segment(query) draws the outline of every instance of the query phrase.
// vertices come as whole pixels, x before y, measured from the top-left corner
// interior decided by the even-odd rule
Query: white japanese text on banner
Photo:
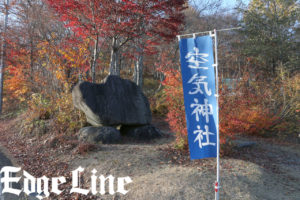
[[[213,47],[213,42],[211,36],[203,36],[201,37],[180,39],[180,47],[181,67],[183,86],[185,110],[187,123],[188,137],[191,159],[199,159],[209,157],[217,157],[217,130],[218,126],[217,121],[217,103],[215,93],[215,79]]]

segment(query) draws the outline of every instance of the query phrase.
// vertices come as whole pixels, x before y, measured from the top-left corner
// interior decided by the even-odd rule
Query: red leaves
[[[268,101],[266,94],[262,91],[258,91],[255,87],[264,88],[261,86],[256,86],[249,84],[249,78],[246,73],[242,80],[237,81],[235,89],[228,89],[225,84],[221,84],[219,105],[220,107],[220,143],[224,144],[236,134],[243,134],[254,135],[263,134],[273,126],[277,118],[264,103],[264,101]],[[181,76],[180,72],[170,67],[175,64],[164,55],[163,54],[160,64],[159,70],[164,73],[165,79],[163,82],[166,105],[168,109],[167,120],[172,131],[176,133],[177,144],[179,143],[187,145],[187,135],[183,97]]]
[[[268,107],[264,105],[264,101],[267,101],[267,97],[265,93],[262,93],[256,89],[254,85],[249,84],[249,78],[246,73],[243,78],[235,83],[236,87],[232,89],[228,89],[225,85],[220,91],[220,133],[226,136],[233,137],[236,133],[240,133],[254,135],[262,134],[272,126],[276,119],[275,115],[273,115]],[[262,85],[257,88],[263,88]]]
[[[67,1],[57,0],[47,0],[50,6],[56,10],[61,15],[61,20],[66,22],[68,27],[69,27],[79,36],[85,37],[94,35],[98,35],[105,38],[109,38],[117,36],[125,38],[133,38],[145,36],[147,35],[151,37],[157,36],[167,39],[173,38],[178,34],[179,28],[183,20],[183,16],[181,12],[183,10],[184,0],[179,0],[175,1],[167,0],[160,1],[154,0],[142,1],[124,0],[120,1],[94,0],[86,0],[82,1],[72,0]]]
[[[168,124],[169,122],[170,129],[176,133],[176,138],[177,144],[184,143],[181,147],[185,147],[187,144],[187,133],[185,115],[183,96],[182,85],[181,75],[179,71],[169,68],[173,65],[172,61],[167,58],[166,54],[163,54],[161,59],[159,63],[160,64],[159,71],[163,72],[165,76],[165,80],[163,82],[164,87],[165,85],[164,92],[164,98],[168,109],[167,118]]]

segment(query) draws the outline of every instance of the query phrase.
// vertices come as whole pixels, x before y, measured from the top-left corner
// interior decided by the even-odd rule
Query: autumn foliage
[[[89,66],[87,61],[89,53],[87,49],[89,40],[78,40],[67,38],[61,41],[59,45],[55,43],[55,34],[52,35],[54,39],[49,41],[41,41],[37,44],[37,48],[35,54],[39,57],[41,68],[31,69],[30,64],[30,54],[24,49],[11,49],[9,56],[15,56],[13,60],[8,62],[5,84],[5,97],[4,101],[5,105],[13,105],[9,103],[15,102],[15,105],[26,105],[28,114],[23,124],[24,125],[23,132],[33,132],[34,128],[44,129],[47,120],[54,119],[52,126],[56,127],[55,132],[71,132],[77,130],[85,123],[84,116],[72,106],[71,86],[78,81],[78,74],[86,72]]]
[[[166,103],[168,111],[167,116],[167,120],[171,129],[176,133],[176,141],[178,146],[181,147],[186,147],[187,145],[187,135],[186,122],[184,105],[182,85],[181,76],[180,72],[177,70],[171,69],[165,72],[166,79],[163,81],[164,87],[165,85],[164,92],[164,99]]]
[[[243,135],[253,135],[260,136],[264,135],[274,127],[278,121],[279,117],[272,109],[270,98],[272,96],[274,87],[270,88],[266,87],[267,83],[251,80],[248,73],[245,72],[242,78],[235,81],[232,85],[220,84],[219,92],[220,96],[219,102],[220,114],[220,144],[226,144],[234,138],[236,134]],[[163,91],[165,103],[168,109],[167,118],[170,127],[176,134],[176,145],[180,148],[187,148],[187,134],[185,113],[183,95],[181,73],[180,71],[169,67],[175,65],[164,56],[162,57],[160,70],[165,74],[165,79],[163,82],[164,87]]]
[[[136,49],[140,48],[145,55],[153,55],[159,42],[172,41],[180,29],[183,19],[184,0],[142,1],[123,0],[119,1],[93,0],[75,1],[45,0],[43,1],[20,1],[10,5],[9,9],[18,11],[16,17],[9,19],[17,21],[16,25],[11,27],[12,31],[6,36],[7,44],[7,63],[5,78],[5,96],[4,101],[5,109],[16,107],[27,110],[26,119],[23,124],[25,132],[34,132],[34,129],[44,129],[49,120],[56,127],[54,132],[63,133],[74,133],[85,124],[84,115],[73,107],[71,92],[72,86],[80,80],[100,82],[108,73],[112,58],[117,58],[115,63],[124,72],[120,75],[126,74],[130,79],[131,72],[125,72],[131,70]],[[147,64],[150,66],[155,62],[147,60]]]
[[[260,90],[263,86],[262,84],[251,80],[248,73],[245,73],[241,79],[235,81],[235,86],[230,90],[226,84],[221,84],[220,93],[220,99],[219,103],[220,109],[220,133],[225,135],[221,139],[221,143],[225,143],[225,139],[228,137],[230,138],[237,134],[258,135],[262,135],[269,131],[275,123],[278,118],[271,110],[269,102],[270,88],[265,87],[264,89]]]
[[[66,133],[74,133],[86,124],[84,114],[74,108],[71,95],[72,86],[80,80],[100,82],[109,73],[114,59],[121,72],[122,78],[134,79],[134,73],[137,68],[136,61],[142,58],[141,63],[144,67],[141,74],[147,74],[148,83],[150,87],[143,87],[144,93],[150,97],[158,114],[165,114],[171,129],[176,135],[176,145],[180,148],[187,148],[187,136],[181,77],[179,62],[178,45],[175,36],[184,28],[183,32],[188,32],[211,29],[212,20],[218,22],[221,15],[215,16],[195,16],[195,9],[190,8],[183,13],[187,1],[183,0],[121,0],[117,1],[103,0],[72,0],[68,1],[60,0],[45,0],[41,1],[14,1],[10,8],[15,17],[10,17],[9,31],[5,38],[7,44],[6,55],[6,64],[4,76],[4,111],[18,109],[26,113],[26,118],[22,126],[23,133],[32,133],[36,130],[49,130],[49,126],[54,127],[54,131],[61,134]],[[299,127],[299,73],[286,69],[297,64],[298,56],[290,56],[291,61],[271,63],[261,62],[257,63],[251,55],[243,54],[243,48],[248,48],[260,55],[265,55],[261,50],[252,45],[244,45],[245,34],[241,32],[220,32],[219,45],[220,77],[228,77],[235,81],[234,87],[228,85],[220,78],[219,98],[220,114],[220,129],[221,143],[225,144],[237,134],[258,135],[266,135],[272,131],[280,133],[287,132],[298,133]],[[235,27],[240,19],[229,15],[223,21],[229,23],[227,27]],[[276,64],[271,78],[268,69]],[[90,149],[82,146],[83,153]],[[291,36],[288,42],[295,42]],[[156,88],[161,80],[162,84]],[[272,43],[270,50],[274,49]]]

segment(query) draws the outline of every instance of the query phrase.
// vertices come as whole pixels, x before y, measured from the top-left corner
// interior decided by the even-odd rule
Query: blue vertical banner
[[[217,130],[218,126],[217,119],[217,104],[215,86],[214,56],[213,53],[213,41],[211,36],[201,36],[203,37],[189,38],[184,38],[179,40],[180,49],[181,67],[183,86],[185,111],[186,117],[188,135],[188,139],[191,159],[200,159],[210,157],[217,157]]]

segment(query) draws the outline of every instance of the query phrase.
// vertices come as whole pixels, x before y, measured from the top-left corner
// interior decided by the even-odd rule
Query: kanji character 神
[[[209,121],[209,115],[213,115],[213,108],[211,104],[208,104],[208,99],[205,98],[204,100],[204,104],[199,104],[199,100],[196,98],[194,98],[194,103],[193,103],[189,106],[194,109],[192,113],[192,115],[195,114],[196,116],[196,121],[199,121],[199,116],[201,115],[206,118],[206,123],[210,122]]]

